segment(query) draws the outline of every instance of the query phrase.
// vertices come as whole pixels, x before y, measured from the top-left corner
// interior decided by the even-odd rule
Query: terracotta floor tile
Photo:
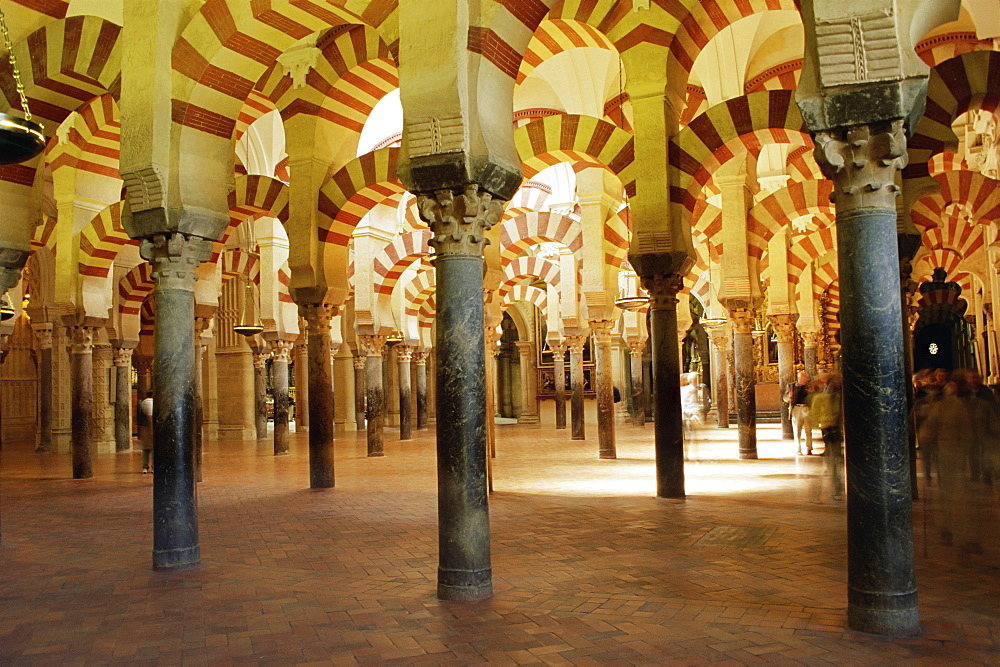
[[[702,430],[688,450],[687,501],[656,500],[652,430],[623,425],[618,428],[618,460],[598,460],[596,441],[575,442],[550,427],[499,426],[490,511],[495,598],[468,606],[436,600],[437,520],[433,430],[401,444],[387,428],[385,458],[368,459],[362,436],[340,432],[336,445],[336,488],[309,491],[307,435],[293,433],[291,456],[274,458],[268,442],[206,442],[204,480],[198,489],[202,566],[183,573],[151,572],[151,478],[139,474],[139,453],[97,454],[93,480],[69,480],[70,455],[36,455],[28,443],[7,443],[0,455],[3,542],[0,551],[0,664],[228,665],[233,664],[548,664],[552,665],[817,664],[998,664],[1000,656],[1000,531],[979,531],[983,554],[973,557],[941,544],[935,524],[941,515],[934,486],[913,507],[923,636],[891,640],[847,631],[845,505],[813,501],[824,461],[794,457],[793,444],[779,439],[776,427],[759,427],[759,461],[738,461],[734,431]],[[1000,489],[976,488],[976,525],[997,525]]]

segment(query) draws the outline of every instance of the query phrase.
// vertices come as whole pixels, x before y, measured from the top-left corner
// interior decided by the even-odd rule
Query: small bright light
[[[939,347],[937,343],[930,343],[928,349],[928,350],[931,355],[935,355],[939,352]]]

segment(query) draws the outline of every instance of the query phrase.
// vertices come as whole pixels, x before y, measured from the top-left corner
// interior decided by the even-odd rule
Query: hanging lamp
[[[247,337],[261,333],[264,329],[258,314],[259,310],[256,306],[252,286],[252,282],[248,279],[244,278],[245,281],[244,304],[240,321],[234,328],[236,333]]]
[[[5,294],[0,302],[0,321],[5,321],[13,318],[15,314],[15,310],[11,302],[9,294]]]
[[[0,9],[0,31],[3,37],[24,116],[21,118],[8,113],[0,113],[0,166],[24,162],[40,154],[45,149],[45,138],[42,126],[32,121],[27,99],[14,54],[12,45],[3,12]]]

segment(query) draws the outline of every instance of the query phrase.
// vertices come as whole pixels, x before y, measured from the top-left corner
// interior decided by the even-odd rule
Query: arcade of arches
[[[847,618],[852,629],[885,634],[911,633],[919,626],[911,520],[911,442],[906,428],[908,374],[921,367],[976,367],[992,383],[1000,383],[994,302],[1000,290],[1000,129],[1000,29],[994,0],[281,0],[3,0],[29,107],[46,131],[46,150],[30,163],[0,167],[0,282],[16,313],[4,324],[1,402],[4,444],[31,441],[41,456],[66,454],[65,477],[90,478],[95,455],[132,450],[135,397],[154,392],[153,567],[171,571],[200,563],[196,488],[206,441],[272,438],[274,455],[287,454],[294,434],[307,432],[310,487],[335,487],[334,440],[364,430],[368,457],[384,456],[385,442],[436,426],[440,539],[438,597],[473,602],[491,597],[488,454],[503,437],[495,423],[551,424],[604,460],[617,457],[616,423],[644,424],[655,433],[657,496],[686,497],[679,374],[701,372],[712,426],[732,427],[741,460],[758,458],[756,418],[773,412],[792,433],[778,390],[802,370],[843,372],[848,480]],[[0,105],[20,109],[10,65],[2,64]],[[260,324],[259,334],[241,336],[238,325]]]

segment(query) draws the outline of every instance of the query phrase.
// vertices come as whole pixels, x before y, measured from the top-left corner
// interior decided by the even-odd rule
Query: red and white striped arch
[[[956,141],[951,125],[955,118],[971,109],[980,109],[994,113],[1000,105],[1000,52],[979,51],[966,54],[944,61],[932,69],[929,80],[925,113],[908,142],[909,164],[903,171],[904,178],[913,181],[928,179],[930,174],[929,160],[935,155],[942,152]]]
[[[151,265],[147,262],[142,262],[134,267],[121,278],[118,285],[118,292],[120,300],[119,310],[122,315],[138,315],[144,302],[154,288]]]
[[[540,65],[548,59],[567,51],[577,48],[596,48],[608,51],[617,55],[617,50],[607,36],[589,24],[577,20],[557,19],[550,19],[541,22],[535,31],[521,62],[516,78],[516,83],[520,84]]]
[[[366,121],[375,105],[388,93],[398,87],[398,72],[390,50],[375,30],[362,24],[331,29],[316,43],[320,53],[315,67],[311,69],[305,78],[305,85],[297,88],[279,63],[275,63],[256,85],[259,91],[273,101],[286,121],[300,114],[308,114],[335,124],[339,128],[360,135]]]
[[[543,281],[554,286],[558,286],[560,282],[560,265],[548,259],[533,256],[529,257],[519,257],[508,264],[504,269],[499,291],[502,300],[517,283],[530,278]]]
[[[415,262],[429,256],[430,252],[428,243],[432,237],[430,230],[424,229],[400,235],[384,247],[375,259],[374,264],[376,277],[375,292],[379,294],[391,295],[401,275]]]
[[[634,149],[633,138],[629,133],[606,121],[594,117],[571,114],[562,114],[535,120],[515,130],[515,142],[525,176],[530,178],[546,168],[562,162],[583,162],[591,166],[601,166],[616,174],[623,182],[627,180],[626,171],[634,159]]]
[[[120,26],[93,16],[75,16],[48,23],[14,46],[13,54],[17,61],[32,113],[41,119],[50,133],[72,112],[91,99],[108,93],[117,98],[120,92],[121,80],[121,65]],[[0,88],[4,96],[3,109],[12,108],[20,109],[20,101],[14,83],[10,64],[5,57],[0,63]]]
[[[321,0],[268,0],[260,2],[247,2],[243,0],[207,0],[190,20],[173,48],[173,120],[187,128],[227,139],[233,137],[239,112],[255,84],[274,63],[279,55],[299,41],[316,32],[340,25],[367,24],[378,27],[395,8],[382,2],[365,2],[349,0],[335,4]]]
[[[551,242],[560,243],[578,256],[583,244],[582,229],[579,220],[552,212],[528,212],[503,222],[500,231],[501,263],[507,264],[530,247],[540,243]]]
[[[772,236],[797,218],[806,215],[815,215],[821,222],[823,227],[829,226],[835,216],[835,212],[829,198],[833,190],[832,182],[824,181],[791,182],[788,187],[775,191],[760,201],[748,214],[748,243],[751,256],[761,258]]]
[[[80,258],[78,263],[79,273],[86,276],[104,278],[108,276],[119,252],[127,244],[138,245],[138,241],[130,238],[122,226],[121,219],[122,201],[110,205],[93,218],[91,222],[80,232]]]
[[[321,242],[329,245],[346,249],[355,228],[360,221],[373,207],[389,200],[398,204],[399,198],[405,191],[396,174],[397,148],[386,148],[363,155],[350,162],[328,179],[321,188],[318,199],[319,217],[318,234]]]
[[[728,100],[711,108],[693,120],[671,140],[669,150],[676,181],[671,188],[671,201],[682,206],[689,213],[693,212],[701,190],[720,166],[740,154],[747,152],[755,156],[759,155],[763,145],[778,143],[812,147],[812,141],[807,132],[791,91],[780,90],[760,92]]]
[[[117,106],[112,96],[106,93],[90,100],[78,109],[78,115],[66,134],[66,142],[50,142],[47,151],[47,161],[52,172],[65,168],[75,169],[99,179],[107,179],[107,186],[120,191],[122,182],[119,173],[120,121]]]
[[[543,313],[547,313],[547,292],[537,287],[526,285],[515,285],[504,295],[503,306],[505,307],[520,301],[528,302],[535,306]]]

